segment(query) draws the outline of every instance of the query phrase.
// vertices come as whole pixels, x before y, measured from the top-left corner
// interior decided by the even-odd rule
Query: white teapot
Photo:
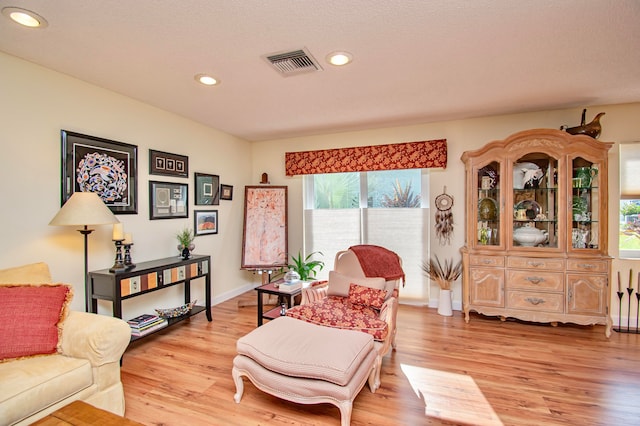
[[[534,227],[529,224],[518,228],[513,231],[513,239],[518,245],[523,246],[528,246],[532,247],[545,242],[548,240],[548,232]]]

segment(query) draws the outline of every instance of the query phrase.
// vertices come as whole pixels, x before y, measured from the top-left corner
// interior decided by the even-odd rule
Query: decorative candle
[[[620,271],[617,272],[618,278],[618,292],[621,292],[621,278]]]
[[[629,284],[628,288],[630,289],[634,288],[632,286],[632,281],[633,273],[632,269],[630,269],[629,280]]]
[[[113,229],[112,240],[115,241],[122,241],[124,238],[124,231],[123,224],[121,223],[117,223],[113,225]]]
[[[123,244],[125,245],[129,245],[133,244],[132,235],[131,233],[125,233],[124,235],[124,239]]]

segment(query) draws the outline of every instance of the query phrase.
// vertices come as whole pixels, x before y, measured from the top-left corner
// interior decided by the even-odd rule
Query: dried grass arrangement
[[[445,260],[444,266],[440,261],[436,255],[430,259],[429,262],[423,262],[422,269],[429,278],[437,282],[442,290],[451,290],[451,283],[458,279],[462,272],[462,264],[460,260],[454,267],[453,260]]]

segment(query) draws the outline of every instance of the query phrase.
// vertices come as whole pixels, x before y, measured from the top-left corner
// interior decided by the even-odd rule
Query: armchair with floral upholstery
[[[285,315],[319,325],[337,328],[355,330],[370,334],[374,337],[374,345],[378,355],[376,361],[375,391],[380,385],[380,370],[383,358],[395,345],[398,289],[404,280],[400,256],[382,247],[368,245],[364,246],[353,246],[336,254],[333,270],[329,272],[328,281],[319,281],[302,290],[301,304],[288,310]]]

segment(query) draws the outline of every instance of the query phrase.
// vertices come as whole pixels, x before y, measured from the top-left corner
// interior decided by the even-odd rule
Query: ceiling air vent
[[[284,76],[288,76],[317,71],[322,71],[321,67],[306,48],[297,50],[270,54],[264,56],[265,59],[275,68],[277,72]]]

